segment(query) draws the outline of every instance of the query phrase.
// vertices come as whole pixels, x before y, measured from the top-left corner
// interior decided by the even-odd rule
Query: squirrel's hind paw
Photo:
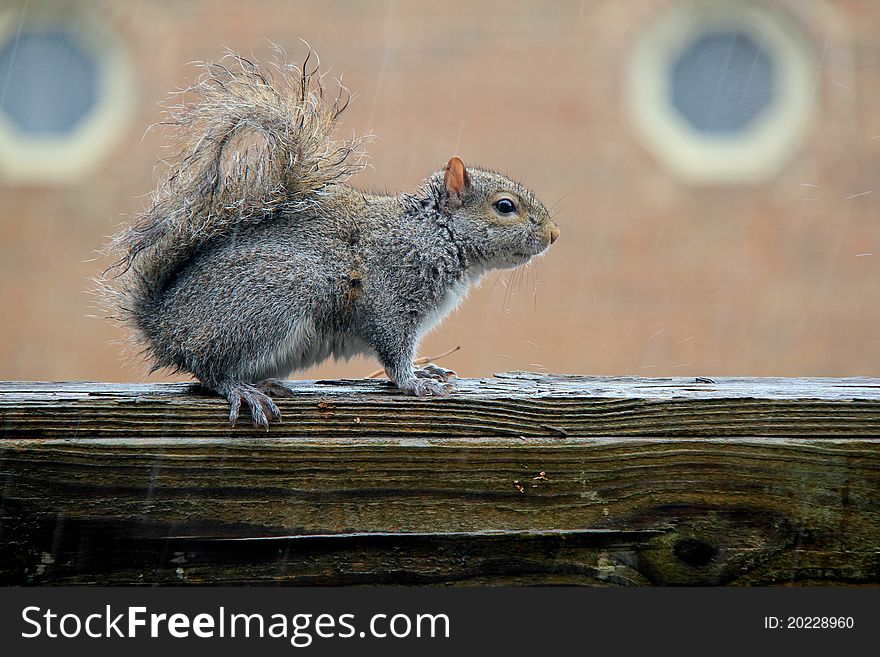
[[[241,405],[243,401],[249,406],[254,426],[262,428],[268,431],[270,421],[281,421],[281,412],[270,397],[251,385],[243,384],[232,384],[227,389],[226,396],[230,403],[230,423],[234,426],[238,418]]]

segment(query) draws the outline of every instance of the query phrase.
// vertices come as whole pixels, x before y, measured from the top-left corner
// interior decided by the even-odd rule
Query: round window
[[[80,175],[100,160],[119,133],[132,103],[130,77],[123,50],[101,22],[78,11],[70,15],[53,14],[35,10],[23,14],[15,11],[0,12],[0,174],[5,179],[15,181],[46,181],[70,179]]]
[[[815,74],[811,51],[805,39],[784,16],[764,7],[747,3],[719,1],[683,4],[671,10],[636,43],[630,63],[627,100],[631,117],[647,145],[663,163],[680,175],[695,182],[734,183],[758,180],[777,172],[796,150],[810,114]]]
[[[751,123],[767,110],[773,99],[774,60],[747,34],[736,32],[717,32],[700,35],[671,65],[671,82],[669,91],[674,108],[699,132],[707,134],[736,134],[748,130]]]
[[[0,80],[4,81],[0,95],[0,108],[14,127],[29,135],[63,135],[74,131],[96,104],[97,88],[97,63],[91,53],[84,51],[74,35],[57,28],[24,31],[8,41],[0,51]]]

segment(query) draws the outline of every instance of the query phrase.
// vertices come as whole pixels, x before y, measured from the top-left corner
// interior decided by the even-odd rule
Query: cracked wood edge
[[[691,378],[591,377],[518,373],[501,374],[491,379],[459,379],[455,394],[445,399],[418,399],[398,394],[388,383],[375,380],[295,381],[296,396],[277,400],[285,421],[270,428],[271,436],[364,437],[368,436],[557,438],[592,436],[880,436],[880,379],[858,378],[838,379],[720,378],[711,383],[697,383]],[[261,434],[243,421],[234,429],[226,423],[227,405],[223,399],[195,392],[190,384],[116,384],[77,382],[0,382],[0,438],[108,437],[150,438],[167,436],[205,438]]]

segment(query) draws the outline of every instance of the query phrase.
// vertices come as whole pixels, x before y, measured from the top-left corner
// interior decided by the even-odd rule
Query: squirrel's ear
[[[445,168],[444,182],[448,194],[458,197],[469,182],[469,176],[461,159],[457,156],[453,156],[448,162]]]

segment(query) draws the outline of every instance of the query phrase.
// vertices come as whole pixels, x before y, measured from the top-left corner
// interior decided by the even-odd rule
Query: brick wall
[[[94,256],[115,224],[139,210],[155,181],[153,167],[161,152],[162,134],[144,130],[160,118],[158,101],[194,73],[188,61],[220,57],[225,46],[265,56],[268,38],[284,46],[293,58],[304,52],[298,37],[308,40],[334,75],[342,74],[357,97],[346,116],[345,129],[379,136],[369,148],[372,166],[354,182],[369,189],[408,189],[453,154],[524,180],[554,211],[563,235],[548,255],[523,272],[492,274],[423,346],[426,355],[462,346],[446,364],[469,376],[517,368],[602,374],[679,375],[880,375],[880,188],[880,149],[880,4],[864,1],[770,3],[801,29],[814,49],[818,73],[811,118],[796,156],[773,178],[747,185],[692,185],[666,169],[643,144],[623,106],[625,76],[633,44],[674,2],[658,0],[559,2],[252,2],[206,1],[105,3],[101,16],[126,43],[137,100],[126,130],[97,168],[68,184],[0,182],[0,378],[138,380],[146,376],[143,364],[122,362],[121,330],[89,316],[88,279],[106,263]],[[377,367],[370,361],[355,361],[312,369],[306,376],[361,376]]]

